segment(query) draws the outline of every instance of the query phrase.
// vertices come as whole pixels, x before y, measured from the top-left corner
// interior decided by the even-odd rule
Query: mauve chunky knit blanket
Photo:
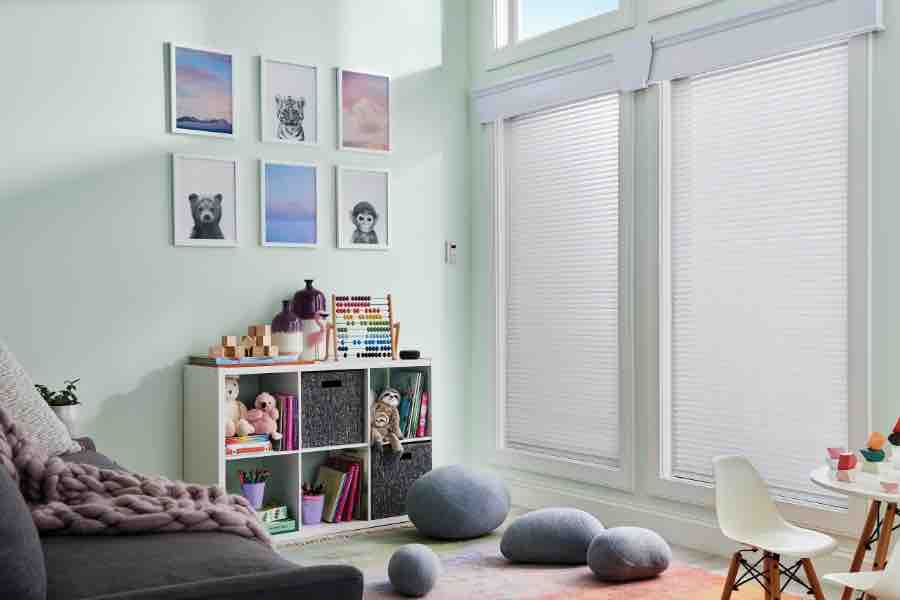
[[[244,497],[226,494],[221,488],[176,482],[83,464],[67,463],[55,456],[51,457],[28,440],[4,409],[0,406],[0,462],[19,486],[39,531],[75,535],[101,535],[164,532],[222,531],[250,538],[254,537],[269,545],[271,540]]]

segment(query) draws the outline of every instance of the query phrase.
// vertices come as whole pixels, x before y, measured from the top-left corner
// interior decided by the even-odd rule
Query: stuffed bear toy
[[[277,431],[278,426],[279,412],[276,406],[276,400],[271,394],[263,392],[257,396],[254,403],[255,407],[247,412],[247,420],[254,429],[257,434],[269,434],[271,439],[277,441],[282,438],[282,434]]]
[[[225,384],[224,428],[226,437],[241,436],[249,435],[254,433],[254,427],[246,420],[247,410],[246,406],[238,399],[239,393],[239,378],[236,376],[226,376]]]
[[[389,442],[393,451],[402,453],[403,447],[400,441],[403,437],[400,427],[400,419],[398,409],[400,394],[396,389],[386,388],[372,405],[371,430],[371,437],[372,445],[380,449],[385,442]]]

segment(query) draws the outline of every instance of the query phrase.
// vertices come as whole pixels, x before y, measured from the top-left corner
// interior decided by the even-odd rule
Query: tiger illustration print
[[[296,97],[289,95],[275,95],[276,109],[276,117],[278,125],[277,132],[278,139],[292,141],[305,141],[305,133],[303,128],[304,112],[306,101],[304,97]]]

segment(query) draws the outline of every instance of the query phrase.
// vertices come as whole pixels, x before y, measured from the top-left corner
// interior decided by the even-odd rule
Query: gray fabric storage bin
[[[404,453],[394,453],[388,445],[380,452],[374,447],[371,453],[372,471],[370,492],[371,498],[372,518],[377,519],[407,514],[405,505],[407,492],[418,478],[430,471],[432,467],[432,443],[428,441],[404,444]]]
[[[304,372],[301,378],[302,448],[310,448],[359,443],[365,443],[366,400],[364,371]]]

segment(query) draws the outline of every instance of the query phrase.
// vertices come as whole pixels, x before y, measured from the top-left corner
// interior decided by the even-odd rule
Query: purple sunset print
[[[389,131],[390,107],[390,81],[387,77],[343,70],[341,74],[341,91],[342,147],[375,151],[390,151]]]
[[[317,241],[317,215],[316,170],[313,166],[273,163],[265,163],[264,170],[265,186],[264,209],[264,242],[268,244],[283,245],[315,245]]]
[[[173,109],[175,116],[177,129],[231,135],[233,130],[232,57],[227,54],[181,47],[176,47],[174,52],[175,68],[175,105]]]

